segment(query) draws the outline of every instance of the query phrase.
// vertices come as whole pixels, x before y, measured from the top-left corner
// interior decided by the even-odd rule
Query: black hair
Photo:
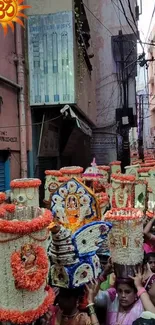
[[[146,263],[148,263],[150,259],[151,258],[155,258],[155,252],[150,252],[152,253],[145,254],[144,261]]]
[[[155,325],[155,319],[146,319],[140,318],[138,319],[131,324],[133,325]]]
[[[58,295],[58,299],[61,296],[65,297],[66,299],[69,298],[75,297],[73,298],[80,299],[83,295],[84,297],[85,289],[84,291],[84,286],[80,286],[82,287],[74,288],[70,288],[72,289],[66,288],[60,288],[59,294]]]
[[[115,283],[116,287],[117,290],[119,284],[126,284],[127,285],[135,291],[136,294],[137,290],[134,284],[134,281],[132,279],[128,278],[124,279],[126,278],[117,278]]]

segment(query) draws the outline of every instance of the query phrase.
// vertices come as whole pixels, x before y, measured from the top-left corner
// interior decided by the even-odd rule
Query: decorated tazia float
[[[82,176],[82,180],[85,185],[91,189],[94,193],[97,192],[101,192],[104,188],[104,181],[103,172],[98,168],[94,157],[92,164],[91,162],[91,166],[87,168],[86,169]]]
[[[148,181],[149,173],[149,172],[151,168],[152,167],[141,167],[137,170],[138,172],[138,176],[139,180],[144,180]]]
[[[44,191],[45,189],[44,203],[47,208],[49,208],[50,202],[50,197],[58,187],[61,183],[60,181],[60,177],[62,177],[62,175],[60,171],[56,170],[46,170],[45,173],[45,182]]]
[[[111,177],[112,192],[111,195],[111,206],[115,208],[129,207],[133,207],[134,205],[134,188],[135,176],[131,175],[117,174],[112,174]]]
[[[110,205],[110,200],[108,195],[107,194],[107,193],[102,192],[100,193],[96,193],[96,197],[99,205],[101,217],[102,220],[104,220],[104,216],[106,211],[109,209]]]
[[[140,167],[140,166],[138,163],[137,165],[133,165],[127,166],[125,167],[125,171],[127,175],[133,175],[137,178],[135,179],[138,179],[138,170]]]
[[[98,170],[101,172],[102,176],[102,182],[104,183],[108,183],[109,182],[110,172],[110,166],[100,165],[102,166],[97,166]]]
[[[72,178],[72,179],[61,185],[52,196],[51,203],[51,208],[53,216],[53,221],[50,226],[52,236],[52,240],[49,249],[49,254],[51,262],[51,281],[54,286],[69,288],[78,287],[88,282],[93,278],[97,278],[101,271],[99,259],[96,254],[96,252],[106,238],[111,226],[112,225],[101,220],[101,214],[97,199],[93,192],[76,178]]]
[[[38,207],[39,205],[39,186],[41,185],[41,181],[38,179],[33,179],[28,178],[24,179],[16,179],[12,181],[11,182],[10,186],[12,191],[11,195],[11,199],[14,204],[20,206],[29,206]]]
[[[107,212],[105,216],[105,221],[112,223],[112,229],[109,235],[109,243],[112,261],[114,264],[115,273],[118,278],[128,278],[129,275],[134,276],[135,272],[142,264],[144,256],[143,245],[143,215],[139,210],[130,208],[121,209],[113,209]]]
[[[148,173],[148,197],[147,195],[148,203],[148,211],[147,215],[151,217],[152,216],[154,215],[155,203],[155,167],[154,167],[150,169]]]
[[[33,322],[45,313],[54,300],[54,295],[53,290],[46,287],[47,280],[49,269],[49,263],[47,253],[49,231],[47,227],[51,223],[52,217],[51,211],[39,208],[39,187],[42,182],[38,179],[20,179],[11,181],[11,184],[13,205],[5,203],[6,197],[5,193],[0,193],[0,258],[1,262],[0,267],[0,297],[0,322],[10,322],[16,324],[28,324]]]
[[[110,197],[110,203],[112,208],[134,208],[134,207],[138,208],[143,211],[147,210],[146,209],[147,183],[144,181],[138,180],[137,181],[135,176],[133,175],[119,174],[112,174],[111,177],[111,185],[107,186],[106,190]]]
[[[121,161],[114,161],[109,164],[110,166],[110,170],[111,174],[120,173],[121,173]]]
[[[69,180],[73,177],[75,177],[79,179],[81,182],[82,178],[83,168],[79,166],[71,166],[67,167],[64,167],[60,169],[60,171],[62,175],[63,176],[58,179],[62,182],[61,183],[65,182]]]

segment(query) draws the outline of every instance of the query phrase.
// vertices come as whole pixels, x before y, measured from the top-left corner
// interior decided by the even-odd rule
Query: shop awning
[[[76,120],[76,124],[79,129],[88,136],[92,137],[92,131],[91,129],[86,122],[82,121],[76,113],[75,115],[75,112],[71,109],[73,108],[69,107],[70,116],[74,119]]]
[[[77,144],[87,138],[93,137],[92,136],[92,131],[88,124],[81,119],[73,110],[68,104],[67,110],[70,116],[70,117],[75,123],[73,127],[67,142],[63,150],[63,154],[64,156],[71,155],[73,154],[77,147]]]

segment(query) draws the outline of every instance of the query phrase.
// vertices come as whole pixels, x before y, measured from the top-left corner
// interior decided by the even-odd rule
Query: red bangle
[[[146,293],[146,292],[145,288],[141,288],[137,293],[138,298],[139,297],[144,293]]]

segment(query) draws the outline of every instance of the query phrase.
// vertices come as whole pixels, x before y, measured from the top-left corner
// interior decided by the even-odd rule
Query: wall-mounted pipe
[[[23,89],[22,88],[20,85],[14,82],[9,79],[4,77],[5,76],[0,75],[0,81],[1,81],[6,84],[10,86],[19,90]]]
[[[25,97],[25,74],[24,63],[23,50],[23,46],[22,27],[18,24],[16,24],[15,34],[16,44],[16,52],[17,60],[16,58],[17,68],[17,80],[18,84],[20,84],[22,88],[20,89],[19,96],[19,114],[20,134],[20,144],[21,170],[21,177],[26,179],[27,175],[27,143],[26,138],[27,134],[26,123],[26,118]]]

